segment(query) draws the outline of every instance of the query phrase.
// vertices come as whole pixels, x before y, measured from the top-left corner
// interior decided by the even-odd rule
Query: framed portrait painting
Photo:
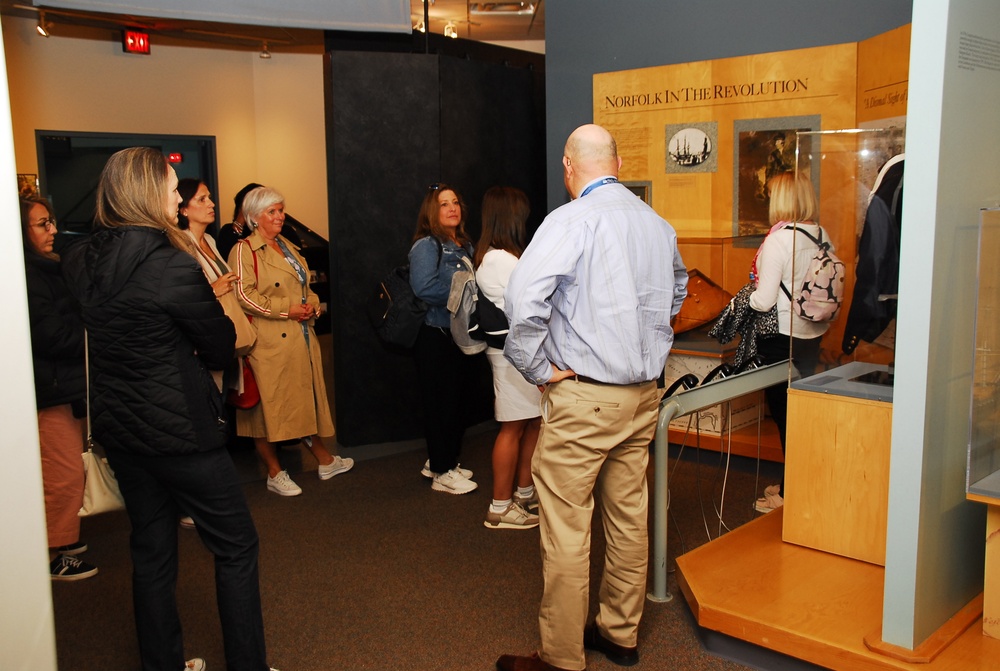
[[[811,153],[811,147],[799,146],[796,133],[800,131],[819,131],[820,116],[810,116],[741,120],[734,121],[733,237],[757,237],[765,235],[770,227],[768,216],[770,198],[768,182],[775,174],[796,170],[797,152]],[[813,175],[813,182],[818,184],[818,176]]]

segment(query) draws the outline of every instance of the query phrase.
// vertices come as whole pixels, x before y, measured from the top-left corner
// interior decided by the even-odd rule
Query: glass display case
[[[883,401],[892,401],[895,324],[901,222],[905,129],[888,129],[797,132],[795,175],[800,191],[811,189],[817,204],[812,223],[794,227],[792,276],[807,278],[791,288],[791,362],[789,378],[791,388]],[[819,338],[818,354],[814,343]]]
[[[970,494],[1000,499],[1000,265],[995,262],[995,250],[1000,249],[1000,209],[981,210],[980,223],[977,304],[975,331],[975,357],[973,365],[973,387],[968,451],[967,490]]]

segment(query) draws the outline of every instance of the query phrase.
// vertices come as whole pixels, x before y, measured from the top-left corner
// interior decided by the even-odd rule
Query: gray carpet
[[[419,471],[425,457],[419,443],[341,449],[342,455],[359,457],[354,470],[322,483],[315,476],[315,461],[301,449],[282,450],[279,456],[305,492],[301,497],[286,499],[267,492],[253,451],[233,452],[261,538],[261,586],[270,663],[283,671],[370,670],[490,670],[501,653],[527,654],[538,646],[537,611],[541,587],[538,530],[488,530],[481,523],[491,496],[490,453],[496,427],[484,425],[469,430],[462,457],[463,466],[475,470],[480,489],[463,497],[433,492]],[[91,547],[83,558],[101,568],[98,576],[78,583],[53,583],[59,668],[68,671],[134,670],[139,668],[131,606],[127,519],[122,512],[84,519],[83,538]],[[778,481],[780,466],[765,462],[758,466],[754,460],[734,458],[726,474],[720,454],[687,448],[679,460],[677,446],[671,447],[672,495],[669,546],[671,559],[752,518],[752,500],[764,486]],[[634,669],[733,670],[749,668],[706,652],[672,574],[668,586],[675,599],[666,605],[647,602],[639,640],[641,661]],[[182,531],[180,541],[181,575],[177,589],[188,657],[205,657],[210,671],[225,669],[214,591],[212,557],[201,545],[196,532]],[[595,604],[603,539],[598,522],[594,531],[592,600]],[[619,669],[598,654],[588,654],[589,670]],[[715,512],[722,502],[724,527]]]

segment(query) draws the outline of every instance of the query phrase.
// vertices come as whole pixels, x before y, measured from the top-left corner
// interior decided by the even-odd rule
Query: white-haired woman
[[[302,491],[280,464],[275,447],[276,442],[301,438],[317,460],[319,478],[325,480],[352,469],[354,460],[331,455],[321,438],[335,435],[322,368],[321,352],[313,326],[320,309],[319,297],[309,287],[309,268],[296,247],[280,234],[285,221],[284,196],[271,187],[260,187],[248,192],[243,203],[243,213],[254,232],[236,245],[230,253],[229,264],[237,274],[237,296],[257,329],[257,343],[249,358],[261,397],[260,403],[248,410],[237,410],[237,434],[252,437],[268,473],[267,488],[281,496],[298,496]]]

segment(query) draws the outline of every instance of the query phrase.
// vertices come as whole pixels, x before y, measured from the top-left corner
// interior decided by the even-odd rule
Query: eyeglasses
[[[52,232],[57,230],[56,221],[54,218],[47,218],[38,221],[37,223],[29,224],[30,226],[35,227],[41,230],[45,230],[47,231],[51,228]]]
[[[428,187],[428,191],[435,191],[440,189],[441,185],[441,184],[437,183],[433,183]]]

